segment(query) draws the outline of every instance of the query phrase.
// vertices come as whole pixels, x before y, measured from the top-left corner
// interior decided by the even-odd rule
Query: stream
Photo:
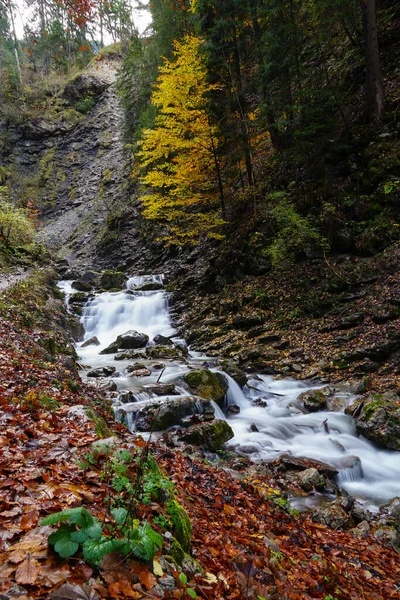
[[[304,413],[302,402],[297,400],[300,393],[323,386],[287,379],[276,379],[271,376],[251,374],[247,384],[242,388],[229,376],[224,373],[229,385],[227,393],[227,405],[238,405],[241,413],[227,416],[215,405],[216,417],[226,419],[236,435],[227,443],[227,447],[256,462],[270,461],[285,453],[297,457],[308,457],[334,465],[339,470],[337,484],[372,509],[400,494],[400,466],[399,453],[379,449],[362,437],[357,435],[353,419],[342,412],[321,411],[313,413]],[[105,292],[94,295],[84,306],[81,321],[86,331],[84,339],[77,347],[80,363],[85,366],[81,373],[84,381],[91,369],[108,366],[117,367],[111,378],[116,384],[118,391],[114,406],[117,418],[123,417],[132,431],[135,427],[134,411],[140,403],[146,403],[156,398],[144,390],[144,386],[155,383],[160,378],[161,383],[176,383],[176,393],[186,396],[192,395],[180,383],[180,378],[191,369],[207,368],[217,372],[216,358],[190,351],[186,360],[150,360],[136,359],[115,361],[113,354],[98,354],[128,329],[149,335],[150,343],[158,333],[181,345],[185,341],[173,336],[175,332],[171,320],[167,292],[163,289],[143,291],[136,289],[147,283],[162,285],[162,275],[132,277],[127,282],[127,289],[119,292]],[[151,375],[132,377],[126,369],[136,362],[144,363]],[[68,280],[58,284],[68,298],[76,291]],[[101,345],[79,346],[94,335],[99,339]],[[351,404],[353,395],[342,393],[346,404]],[[160,372],[160,362],[165,364],[165,369]],[[253,404],[256,399],[262,399],[261,404]],[[129,391],[129,402],[126,395],[120,393]],[[157,396],[157,401],[168,398]]]

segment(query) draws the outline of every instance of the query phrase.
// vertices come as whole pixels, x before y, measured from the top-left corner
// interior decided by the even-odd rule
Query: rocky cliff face
[[[122,113],[116,92],[116,79],[120,63],[118,59],[106,59],[88,69],[67,83],[60,95],[65,112],[52,119],[48,117],[32,119],[18,126],[0,125],[0,138],[4,141],[0,164],[6,165],[12,175],[13,195],[30,201],[39,208],[41,223],[41,237],[53,252],[58,252],[78,269],[99,265],[138,270],[153,267],[157,263],[158,249],[144,242],[148,237],[140,215],[140,206],[135,194],[136,185],[129,176],[130,169],[122,138]]]

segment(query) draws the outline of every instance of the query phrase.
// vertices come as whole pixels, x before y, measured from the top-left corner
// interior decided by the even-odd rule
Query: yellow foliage
[[[207,92],[215,88],[207,83],[207,69],[200,52],[201,40],[193,36],[186,36],[183,41],[175,44],[175,61],[164,60],[151,101],[159,110],[154,127],[143,132],[138,155],[143,174],[141,179],[148,189],[143,199],[145,217],[159,221],[168,231],[164,238],[167,243],[179,245],[193,242],[203,234],[216,238],[222,238],[220,231],[223,221],[219,214],[219,197],[216,175],[216,150],[218,146],[217,128],[212,124],[208,114]]]

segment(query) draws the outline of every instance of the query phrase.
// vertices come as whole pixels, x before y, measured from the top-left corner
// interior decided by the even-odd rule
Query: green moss
[[[223,407],[227,389],[227,385],[222,377],[217,374],[213,373],[207,369],[204,370],[192,371],[184,375],[184,379],[191,389],[204,398],[213,400]]]
[[[184,551],[189,552],[191,544],[192,525],[188,515],[184,508],[175,500],[170,500],[167,504],[167,511],[169,515],[175,531],[177,540]]]
[[[176,538],[173,538],[172,542],[171,543],[171,549],[170,547],[171,556],[177,565],[182,565],[182,563],[185,557],[185,553],[181,545]]]
[[[379,394],[374,394],[374,398],[376,399],[370,402],[365,406],[364,407],[363,411],[367,420],[369,421],[377,410],[383,406],[384,406],[384,401],[381,395]]]

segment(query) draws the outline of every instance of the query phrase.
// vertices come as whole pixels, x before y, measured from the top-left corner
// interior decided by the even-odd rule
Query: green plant
[[[126,556],[132,553],[137,557],[144,560],[151,560],[162,546],[162,537],[152,529],[148,522],[141,524],[136,520],[132,521],[128,511],[124,508],[115,508],[110,511],[116,525],[111,535],[104,535],[104,525],[84,507],[80,507],[67,510],[50,515],[41,521],[40,525],[53,525],[61,523],[57,531],[51,534],[48,539],[49,543],[54,546],[54,550],[63,558],[69,558],[81,549],[85,560],[96,565],[100,565],[101,561],[106,554],[117,551]]]
[[[180,581],[183,585],[187,594],[192,598],[195,600],[197,599],[197,595],[196,591],[192,588],[187,587],[187,583],[188,581],[187,577],[184,573],[180,573],[179,577]]]

